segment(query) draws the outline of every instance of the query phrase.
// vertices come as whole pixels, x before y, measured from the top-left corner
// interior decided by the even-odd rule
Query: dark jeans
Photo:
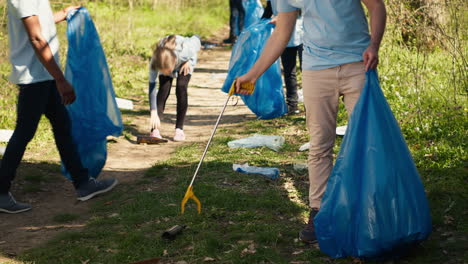
[[[237,35],[235,31],[236,27],[237,26],[238,32],[242,32],[244,25],[244,23],[245,11],[242,4],[242,0],[230,0],[230,33],[229,38],[231,39],[236,37]]]
[[[296,107],[298,102],[297,87],[297,81],[296,58],[299,57],[300,67],[302,67],[302,45],[294,47],[287,47],[283,52],[281,56],[281,60],[283,68],[283,72],[286,89],[286,97],[287,103],[289,107]]]
[[[67,111],[61,101],[60,96],[56,88],[55,81],[47,81],[25,85],[19,85],[19,93],[17,107],[17,117],[15,130],[6,148],[0,167],[0,194],[8,193],[20,162],[24,154],[27,145],[32,139],[35,133],[42,114],[45,114],[52,126],[55,142],[60,154],[61,159],[67,169],[71,174],[75,187],[88,180],[88,172],[82,165],[71,136],[71,123]]]
[[[177,107],[177,111],[176,128],[183,129],[186,114],[188,106],[188,97],[187,93],[188,85],[192,74],[183,75],[179,73],[177,78],[176,87]],[[162,114],[164,113],[166,102],[170,93],[173,79],[172,77],[161,75],[159,75],[160,88],[157,95],[157,111],[160,118],[162,118]]]

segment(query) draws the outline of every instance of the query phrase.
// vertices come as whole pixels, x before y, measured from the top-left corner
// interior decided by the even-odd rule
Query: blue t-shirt
[[[299,16],[296,21],[295,30],[292,32],[291,37],[287,45],[287,47],[296,47],[302,44],[303,32],[303,23],[302,16]],[[278,0],[266,0],[271,2],[272,12],[276,17],[278,14],[277,8],[276,8]]]
[[[320,70],[363,60],[362,54],[370,43],[370,39],[368,23],[360,0],[307,0],[303,2],[302,12],[303,16],[304,31],[303,42],[304,46],[303,61],[303,69],[308,70]],[[278,12],[290,12],[299,9],[291,2],[298,2],[295,0],[278,0],[277,6]]]

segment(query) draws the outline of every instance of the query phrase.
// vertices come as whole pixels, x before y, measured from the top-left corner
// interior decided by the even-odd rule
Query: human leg
[[[339,82],[337,76],[338,67],[315,71],[303,71],[303,82],[304,102],[306,109],[306,120],[310,138],[310,142],[308,162],[309,178],[309,206],[312,208],[309,216],[309,220],[306,226],[300,233],[300,239],[306,242],[311,243],[316,242],[315,232],[313,224],[313,220],[320,207],[321,199],[325,191],[327,181],[332,169],[333,159],[333,148],[335,140],[336,117],[338,108],[339,92]]]
[[[46,105],[47,90],[44,86],[44,82],[26,85],[20,85],[17,106],[17,117],[15,130],[9,141],[1,162],[0,169],[0,212],[11,213],[20,213],[31,209],[31,205],[17,202],[9,192],[18,167],[24,154],[27,144],[30,142],[34,135],[41,117]]]
[[[44,86],[44,82],[25,85],[20,85],[17,106],[17,115],[16,126],[13,135],[9,141],[2,159],[0,167],[0,194],[7,194],[9,191],[17,169],[24,154],[27,145],[32,139],[35,133],[42,114],[45,110],[47,99],[47,90]]]
[[[179,74],[176,85],[177,107],[177,113],[176,128],[183,129],[185,119],[188,106],[188,96],[187,94],[188,84],[191,78],[191,74],[184,75],[180,74]]]
[[[238,14],[237,24],[238,28],[238,33],[240,34],[242,31],[244,27],[245,11],[245,10],[242,3],[244,1],[240,0],[236,0],[235,2]]]
[[[71,121],[69,117],[68,112],[65,107],[61,102],[60,96],[56,88],[55,81],[51,81],[48,86],[49,92],[49,97],[45,112],[46,116],[51,123],[56,144],[62,161],[66,169],[70,172],[77,194],[77,199],[81,201],[86,201],[98,195],[112,190],[118,182],[116,179],[106,179],[98,181],[89,177],[88,170],[83,167],[77,148],[76,144],[73,142],[71,128]]]
[[[298,52],[298,47],[287,47],[283,52],[281,56],[281,60],[283,68],[283,72],[286,89],[286,100],[288,105],[289,113],[294,114],[299,112],[297,105],[298,101],[297,88],[296,63],[296,59]]]
[[[230,14],[229,24],[230,26],[230,30],[228,39],[226,39],[225,38],[224,43],[234,43],[237,35],[235,31],[236,31],[237,25],[237,20],[239,19],[239,15],[236,3],[239,0],[229,0]]]
[[[363,62],[356,62],[344,65],[343,65],[341,70],[342,78],[340,89],[340,95],[342,95],[344,104],[347,111],[349,117],[352,113],[355,105],[360,96],[360,95],[365,83],[365,66]]]
[[[162,118],[163,113],[164,113],[166,102],[169,96],[171,90],[172,82],[173,78],[168,76],[160,75],[159,74],[159,79],[160,87],[157,96],[157,109],[159,117]]]
[[[88,171],[83,166],[75,145],[72,140],[71,123],[68,113],[65,107],[61,102],[60,96],[56,88],[55,82],[51,81],[48,85],[49,93],[48,91],[49,96],[47,105],[45,110],[45,114],[51,124],[57,148],[61,159],[66,169],[70,172],[75,188],[76,188],[81,184],[87,182],[89,178]]]
[[[176,87],[177,105],[177,111],[176,128],[174,138],[175,141],[181,141],[185,140],[185,135],[183,131],[184,124],[187,110],[188,106],[188,98],[187,94],[188,84],[191,78],[191,74],[185,75],[179,74],[177,81]]]

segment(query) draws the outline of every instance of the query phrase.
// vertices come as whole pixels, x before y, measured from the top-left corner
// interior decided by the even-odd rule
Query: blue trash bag
[[[336,162],[329,179],[319,212],[314,221],[316,234],[321,250],[333,258],[352,256],[367,259],[381,259],[397,258],[402,255],[414,245],[426,239],[431,232],[431,222],[430,211],[423,186],[411,155],[403,137],[398,124],[380,88],[377,73],[373,70],[366,73],[365,86],[351,116]]]
[[[247,29],[242,32],[233,48],[227,77],[222,87],[222,91],[227,93],[236,77],[243,75],[251,68],[260,56],[263,49],[275,26],[269,23],[270,19],[262,19]],[[256,81],[255,88],[253,95],[239,95],[251,111],[260,119],[269,119],[278,117],[284,115],[287,111],[287,106],[284,97],[280,67],[278,60]]]
[[[260,1],[261,0],[243,0],[242,3],[245,12],[244,21],[244,30],[254,23],[258,22],[261,18],[263,14],[264,9]],[[238,17],[236,17],[236,24],[235,22],[236,27],[234,31],[237,36],[240,35],[239,29],[237,26]]]
[[[82,7],[77,10],[72,11],[67,15],[68,27],[67,25],[68,49],[65,77],[75,89],[76,101],[67,107],[72,125],[72,136],[82,162],[91,177],[96,178],[104,166],[107,156],[106,137],[110,135],[115,136],[120,136],[123,128],[120,112],[115,101],[115,95],[109,70],[107,64],[105,55],[100,42],[99,37],[89,13],[87,9]],[[71,179],[70,173],[62,166],[62,172],[67,178]]]

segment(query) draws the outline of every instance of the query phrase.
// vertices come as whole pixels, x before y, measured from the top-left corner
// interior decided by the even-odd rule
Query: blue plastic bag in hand
[[[269,23],[269,20],[263,19],[242,32],[233,48],[227,77],[221,90],[227,93],[236,77],[243,75],[251,68],[260,56],[265,44],[273,31],[274,25]],[[256,81],[255,88],[253,95],[240,95],[240,96],[249,109],[256,114],[259,119],[269,119],[278,117],[284,115],[287,111],[287,106],[285,102],[279,63],[277,61]]]
[[[116,104],[114,91],[104,52],[101,45],[98,34],[87,9],[81,8],[70,12],[67,16],[68,26],[67,25],[68,49],[65,77],[75,89],[76,101],[67,108],[72,124],[72,135],[74,142],[77,146],[78,152],[84,167],[88,169],[89,176],[97,178],[105,163],[107,155],[106,144],[106,136],[120,136],[123,127],[120,112]],[[62,165],[62,171],[67,178],[71,178],[68,171]]]
[[[244,24],[244,28],[247,28],[251,25],[259,21],[261,18],[263,14],[264,9],[260,1],[261,0],[243,0],[243,5],[245,12]]]
[[[366,73],[366,83],[352,114],[334,167],[327,184],[327,188],[319,212],[314,221],[318,241],[321,250],[330,256],[336,258],[350,256],[362,258],[377,259],[393,258],[402,255],[413,245],[427,238],[431,231],[431,217],[424,189],[417,170],[399,127],[381,90],[376,72],[372,70]]]
[[[259,21],[261,18],[263,14],[264,9],[260,1],[261,0],[243,0],[242,3],[244,10],[245,14],[244,19],[244,26],[243,31],[251,25]],[[236,35],[240,35],[242,33],[240,32],[239,31],[238,24],[237,22],[239,17],[237,16],[235,17],[236,21],[235,26],[236,27],[234,31]]]

